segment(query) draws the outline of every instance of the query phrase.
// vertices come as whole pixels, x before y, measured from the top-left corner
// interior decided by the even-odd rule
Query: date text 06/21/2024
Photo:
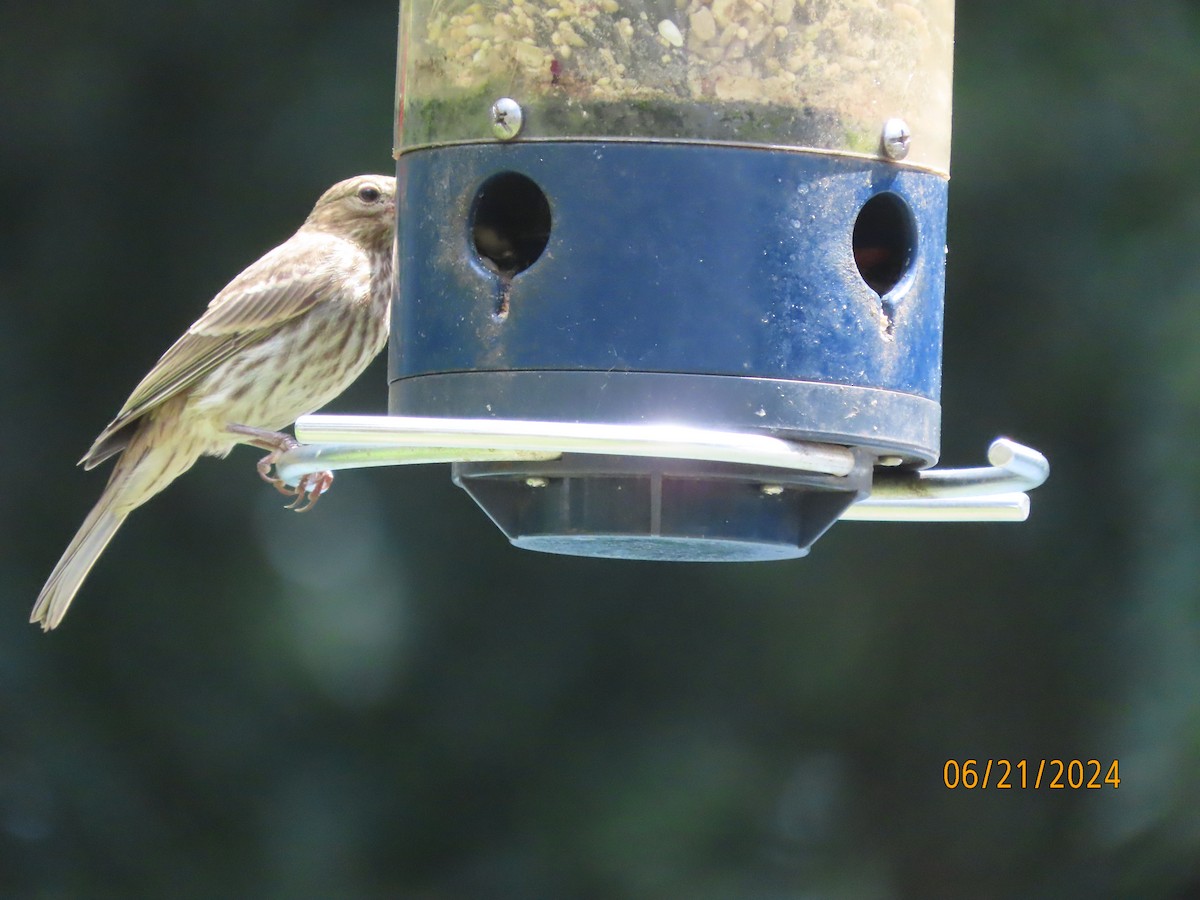
[[[1087,789],[1120,788],[1119,760],[1104,762],[1097,759],[1044,759],[1036,760],[999,758],[980,760],[974,758],[961,760],[949,759],[943,767],[943,784],[949,789],[1069,789]]]

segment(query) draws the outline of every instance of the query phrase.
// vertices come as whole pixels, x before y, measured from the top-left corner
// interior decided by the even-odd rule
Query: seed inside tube
[[[664,19],[658,23],[658,32],[672,47],[682,47],[684,42],[684,38],[677,25],[672,21],[668,19]]]
[[[594,103],[646,104],[646,129],[656,132],[660,107],[665,128],[674,108],[691,104],[738,104],[736,108],[716,110],[711,128],[740,139],[785,136],[809,144],[810,135],[792,132],[791,118],[779,119],[784,110],[821,109],[839,124],[817,142],[882,153],[879,127],[887,113],[906,108],[914,91],[906,86],[912,76],[929,83],[917,93],[949,99],[948,80],[932,68],[903,74],[897,60],[915,60],[928,42],[927,30],[909,19],[927,20],[926,5],[953,5],[951,0],[657,0],[472,0],[408,0],[413,6],[428,7],[427,33],[409,64],[414,77],[412,97],[432,100],[444,86],[462,107],[435,130],[458,134],[457,116],[472,123],[463,131],[473,135],[479,119],[477,91],[517,77],[530,103],[550,102],[577,125]]]

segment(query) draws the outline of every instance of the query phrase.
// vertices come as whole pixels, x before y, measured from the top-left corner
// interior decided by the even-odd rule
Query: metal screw
[[[516,137],[520,130],[523,122],[523,113],[519,104],[511,98],[504,97],[495,101],[491,107],[492,133],[501,140],[510,140]]]
[[[547,478],[539,476],[526,477],[525,482],[526,486],[533,488],[543,488],[549,485],[549,481]]]
[[[881,142],[884,155],[893,160],[902,160],[908,155],[911,139],[911,132],[905,121],[897,116],[886,120],[883,126]]]

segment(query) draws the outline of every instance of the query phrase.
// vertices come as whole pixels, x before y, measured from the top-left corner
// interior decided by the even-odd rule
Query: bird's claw
[[[291,447],[270,452],[257,463],[257,470],[261,478],[282,494],[294,499],[284,507],[299,512],[305,512],[313,508],[322,495],[332,487],[334,476],[329,470],[305,474],[301,477],[297,485],[290,485],[271,471],[278,458]]]
[[[295,494],[295,499],[284,507],[299,513],[305,512],[313,508],[322,495],[329,490],[332,485],[334,478],[333,472],[326,470],[321,472],[309,473],[303,476],[294,490]]]

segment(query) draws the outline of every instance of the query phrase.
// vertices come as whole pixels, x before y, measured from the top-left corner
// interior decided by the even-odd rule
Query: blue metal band
[[[515,143],[445,146],[408,153],[400,157],[400,297],[394,313],[389,378],[394,382],[436,373],[534,370],[681,373],[797,380],[889,390],[937,401],[940,388],[946,201],[946,181],[937,175],[880,162],[819,154],[721,146],[618,142]],[[550,237],[539,259],[508,282],[482,262],[472,236],[471,211],[481,184],[504,171],[528,176],[544,193],[550,208]],[[860,276],[851,244],[856,218],[866,202],[882,192],[897,195],[910,214],[915,242],[903,278],[881,298]]]

